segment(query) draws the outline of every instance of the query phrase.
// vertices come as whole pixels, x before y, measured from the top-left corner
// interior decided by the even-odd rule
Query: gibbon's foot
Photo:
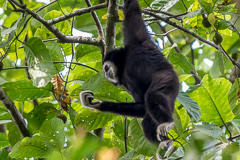
[[[99,110],[98,109],[100,106],[101,101],[93,102],[92,102],[94,99],[94,94],[90,91],[82,91],[79,96],[80,96],[80,100],[83,107],[91,109],[95,109]]]
[[[157,138],[160,142],[168,139],[168,132],[172,127],[173,129],[174,123],[175,122],[165,122],[167,123],[160,124],[157,128]]]
[[[174,149],[173,142],[172,140],[166,140],[161,142],[160,142],[157,150],[156,155],[157,160],[167,160],[169,156],[173,153]]]

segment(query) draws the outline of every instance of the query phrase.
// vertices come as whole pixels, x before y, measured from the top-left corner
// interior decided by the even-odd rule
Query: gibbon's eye
[[[109,69],[108,65],[105,65],[105,68],[104,68],[107,73]]]

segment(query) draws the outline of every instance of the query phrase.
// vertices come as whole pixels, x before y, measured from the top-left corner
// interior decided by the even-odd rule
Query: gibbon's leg
[[[153,120],[149,114],[146,114],[143,119],[142,123],[143,133],[144,131],[144,136],[151,142],[155,143],[159,143],[159,140],[157,138],[157,128],[158,126],[156,122],[154,121]]]
[[[134,117],[143,118],[146,113],[144,103],[138,102],[140,103],[120,103],[106,102],[102,101],[92,102],[94,100],[94,96],[92,92],[90,91],[84,91],[80,93],[80,98],[82,106],[86,108],[97,110],[104,112],[108,112],[118,114],[118,115],[129,116]]]
[[[159,141],[162,141],[168,139],[167,133],[174,125],[174,123],[172,117],[173,110],[173,106],[170,105],[170,99],[165,94],[160,91],[154,91],[150,90],[146,95],[145,100],[146,98],[146,109],[149,114],[154,121],[158,124],[157,131],[157,135],[156,135]]]

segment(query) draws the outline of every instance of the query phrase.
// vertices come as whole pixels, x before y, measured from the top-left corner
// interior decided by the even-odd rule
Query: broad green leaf
[[[43,88],[38,88],[32,85],[32,82],[27,80],[21,80],[23,81],[12,82],[6,83],[2,85],[3,90],[4,90],[11,99],[12,100],[14,101],[15,100],[23,101],[36,99],[39,98],[48,97],[50,94],[51,89],[51,85],[49,85]]]
[[[195,127],[201,132],[215,139],[225,142],[227,142],[227,140],[221,128],[213,124],[207,123],[203,123],[201,124],[194,124]]]
[[[230,106],[233,112],[236,116],[240,114],[240,100],[238,95],[240,86],[239,87],[239,82],[238,82],[240,79],[236,79],[231,87],[230,91],[228,93],[228,98]]]
[[[238,142],[235,142],[225,147],[222,151],[222,160],[238,160],[239,158],[240,153],[239,144]]]
[[[117,119],[113,122],[113,126],[112,128],[114,133],[117,137],[119,139],[123,141],[125,140],[124,134],[125,132],[125,118],[121,117],[118,119]],[[130,121],[128,118],[127,121],[126,128],[128,128]]]
[[[8,151],[6,149],[2,149],[1,151],[0,149],[0,160],[14,160],[16,159],[12,159],[9,155]]]
[[[18,25],[22,17],[22,14],[21,14],[15,24],[11,27],[7,29],[3,30],[1,30],[1,31],[0,34],[1,32],[1,37],[3,37],[8,34],[9,34],[18,28]]]
[[[198,1],[201,6],[207,13],[208,14],[209,14],[213,12],[213,10],[212,6],[213,8],[212,4],[204,0],[198,0]]]
[[[8,129],[8,139],[11,145],[12,146],[13,146],[19,141],[23,138],[17,126],[12,122],[11,123],[7,123],[6,126],[7,131]]]
[[[131,96],[125,91],[123,91],[123,89],[119,87],[115,87],[114,85],[107,81],[105,77],[104,76],[103,72],[101,72],[96,75],[95,74],[92,78],[85,82],[81,88],[81,90],[89,90],[93,92],[94,94],[94,98],[102,100],[115,101],[119,101],[126,102],[126,98],[130,103],[133,100]]]
[[[184,107],[193,118],[197,121],[199,121],[200,117],[200,115],[201,115],[199,111],[200,109],[197,103],[184,92],[179,92],[178,96],[177,98]]]
[[[28,119],[28,124],[29,128],[34,132],[32,133],[38,132],[43,123],[48,119],[54,118],[56,115],[60,113],[53,105],[54,104],[48,103],[42,103],[39,105],[34,106],[34,109],[26,115],[27,121]]]
[[[44,43],[49,51],[50,57],[51,55],[52,60],[57,61],[64,62],[64,56],[62,51],[61,48],[58,43],[54,42],[46,42]],[[63,64],[65,63],[61,63],[57,64],[54,64],[55,67],[52,69],[54,69],[54,73],[58,73],[60,71],[64,70],[65,65]]]
[[[54,75],[53,68],[53,64],[52,59],[49,53],[49,51],[44,44],[39,38],[31,38],[24,46],[24,51],[25,51],[30,74],[33,79],[33,84],[38,87],[42,87],[47,85],[51,80],[52,76]]]
[[[9,1],[5,0],[0,0],[0,5],[3,9],[7,9],[7,2]]]
[[[192,77],[192,74],[184,74],[179,76],[179,81],[180,83],[186,80],[191,77]]]
[[[75,80],[77,80],[86,81],[98,73],[96,72],[88,69],[86,70],[82,70],[78,72],[80,73],[76,73],[73,78]]]
[[[128,129],[128,139],[130,143],[134,150],[141,154],[149,156],[151,156],[155,155],[156,150],[156,146],[155,146],[147,141],[143,134],[143,132],[141,126],[141,121],[140,121],[136,119],[132,119],[130,122]]]
[[[94,154],[95,153],[100,149],[101,145],[99,138],[100,137],[98,137],[94,135],[90,132],[91,133],[87,133],[87,134],[84,138],[82,134],[76,137],[81,137],[77,139],[75,138],[72,141],[72,146],[74,147],[69,147],[69,149],[65,151],[65,156],[67,160],[77,160],[88,159],[92,159]],[[96,159],[98,159],[97,157]]]
[[[220,77],[220,75],[224,76],[224,70],[225,68],[223,58],[221,53],[219,52],[215,52],[215,56],[213,66],[212,65],[210,73],[211,77],[216,78]]]
[[[188,130],[188,129],[190,122],[190,118],[185,108],[181,105],[179,101],[176,101],[175,106],[175,110],[173,114],[173,117],[175,124],[173,128],[173,129],[170,130],[169,133],[171,136],[169,136],[169,138],[173,138],[179,142],[180,143],[174,142],[174,146],[180,147],[180,145],[179,143],[183,144],[187,136],[192,132]]]
[[[12,118],[8,111],[4,110],[3,111],[0,107],[0,124],[4,124],[7,123],[12,122]]]
[[[134,150],[132,150],[130,151],[123,156],[118,159],[119,160],[133,160],[136,156],[140,155]]]
[[[62,120],[57,118],[53,118],[53,119],[48,120],[44,122],[40,129],[40,133],[41,139],[42,139],[44,144],[51,149],[56,150],[60,152],[63,148],[65,142],[65,138],[64,125]]]
[[[224,35],[226,35],[232,37],[233,35],[233,31],[227,28],[227,29],[217,31],[220,33]],[[224,38],[225,38],[225,37],[224,36]]]
[[[14,31],[10,32],[10,34],[8,36],[7,40],[3,42],[0,42],[0,48],[2,48],[9,44],[13,38],[15,33],[15,31]]]
[[[73,126],[75,126],[75,125],[74,121],[77,115],[78,115],[76,111],[71,107],[69,107],[69,114],[71,122],[72,122]]]
[[[154,1],[152,0],[152,3],[147,3],[146,0],[140,0],[140,6],[142,2],[143,3],[142,6],[145,2],[145,6],[143,7],[148,7],[156,9],[161,9],[163,11],[168,11],[172,6],[176,4],[179,0],[154,0]],[[150,0],[148,1],[151,2]],[[150,6],[148,5],[151,4]]]
[[[12,149],[12,153],[11,151],[10,155],[13,158],[29,158],[33,157],[44,158],[48,155],[50,151],[48,147],[44,145],[43,141],[40,137],[40,136],[35,135],[37,136],[31,137],[33,138],[26,137],[22,140],[17,143]]]
[[[80,126],[79,125],[85,128],[90,131],[91,130],[97,129],[100,128],[107,126],[110,121],[112,121],[115,116],[114,114],[106,113],[96,112],[98,111],[85,110],[85,111],[77,115],[75,119],[74,123],[76,126]]]
[[[225,21],[227,20],[225,20],[220,18],[216,18],[218,19],[216,20],[214,25],[217,30],[222,30],[226,29],[231,25]]]
[[[88,45],[80,44],[78,44],[76,48],[76,61],[78,61],[84,56],[90,53],[96,54],[101,51],[97,48],[98,47]],[[84,62],[86,63],[85,60]]]
[[[185,56],[180,53],[170,53],[168,57],[168,58],[172,64],[176,65],[180,67],[184,70],[185,73],[189,73],[194,70],[194,66],[187,60]]]
[[[5,133],[1,133],[0,131],[0,149],[4,148],[10,145],[9,141],[8,140],[7,135]],[[1,160],[1,155],[0,158]]]
[[[223,78],[215,79],[212,78],[208,75],[204,76],[204,77],[200,86],[190,94],[190,97],[197,102],[198,105],[200,106],[201,118],[200,120],[204,122],[209,122],[214,123],[218,126],[224,124],[222,123],[230,122],[234,117],[234,115],[231,110],[228,100],[228,93],[230,89],[231,85],[231,83],[227,80]]]
[[[216,20],[216,18],[214,14],[212,13],[210,13],[207,18],[209,22],[213,27],[214,25],[214,24]]]

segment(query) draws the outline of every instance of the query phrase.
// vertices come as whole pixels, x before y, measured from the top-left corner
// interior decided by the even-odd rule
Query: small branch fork
[[[68,19],[73,17],[77,15],[81,15],[82,14],[91,12],[93,10],[102,9],[100,8],[105,8],[107,4],[106,3],[102,4],[87,8],[77,10],[70,13],[51,20],[45,20],[35,12],[32,11],[25,6],[27,5],[23,5],[14,0],[10,0],[8,1],[17,6],[29,14],[34,18],[41,23],[58,38],[58,42],[63,43],[77,43],[93,45],[98,46],[101,48],[104,48],[104,43],[102,39],[96,38],[87,37],[79,36],[67,36],[62,33],[58,28],[54,26],[54,24]]]

